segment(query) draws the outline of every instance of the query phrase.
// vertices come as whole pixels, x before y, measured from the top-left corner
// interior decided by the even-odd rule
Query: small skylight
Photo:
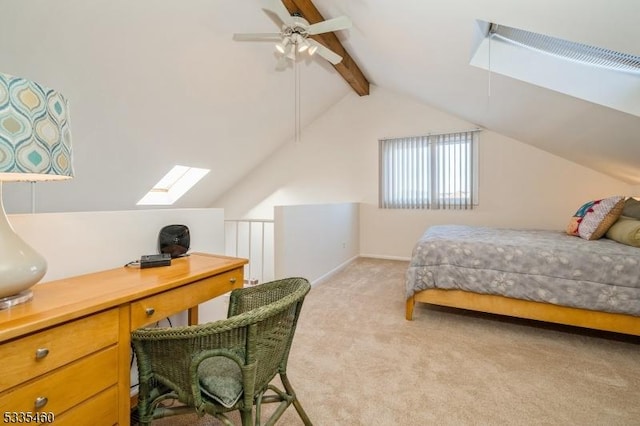
[[[176,165],[136,204],[139,205],[172,205],[211,170],[205,169]]]
[[[640,103],[637,96],[640,85],[640,56],[619,52],[609,49],[580,43],[499,24],[478,20],[475,28],[471,60],[469,64],[503,75],[634,115],[640,116]]]

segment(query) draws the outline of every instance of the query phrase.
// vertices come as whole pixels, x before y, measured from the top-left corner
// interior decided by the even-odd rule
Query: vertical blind
[[[379,139],[379,208],[431,209],[472,209],[476,200],[477,174],[475,157],[474,136],[477,130],[464,132],[386,139]]]

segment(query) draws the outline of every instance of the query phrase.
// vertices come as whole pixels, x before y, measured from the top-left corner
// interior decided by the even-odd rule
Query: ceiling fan
[[[306,52],[312,56],[316,53],[334,65],[342,62],[342,57],[309,36],[350,28],[352,24],[348,17],[342,16],[311,24],[301,16],[291,15],[281,0],[263,0],[263,10],[272,17],[281,28],[279,33],[248,33],[234,34],[233,39],[237,41],[271,41],[276,42],[276,49],[281,55],[275,68],[281,70],[287,67],[287,60],[292,60],[295,64],[296,54]]]

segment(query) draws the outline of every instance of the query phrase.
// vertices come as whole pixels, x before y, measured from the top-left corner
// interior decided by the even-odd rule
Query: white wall
[[[339,204],[311,205],[279,206],[275,207],[275,272],[276,278],[295,276],[305,277],[313,283],[319,282],[359,255],[359,219],[358,205],[354,203],[341,203]]]
[[[163,226],[173,224],[183,224],[189,227],[191,238],[190,252],[197,251],[216,253],[224,253],[224,211],[220,209],[164,209],[158,210],[23,214],[8,215],[9,221],[17,234],[47,259],[48,270],[42,282],[107,269],[119,267],[146,254],[154,254],[159,252],[157,243],[158,233]]]
[[[286,144],[259,167],[214,203],[232,216],[269,218],[274,205],[350,202],[360,202],[360,254],[407,259],[415,242],[428,226],[439,223],[472,224],[524,228],[564,229],[569,218],[586,200],[631,192],[632,186],[515,140],[490,131],[481,131],[479,144],[480,182],[479,207],[472,211],[378,210],[378,138],[474,129],[476,125],[413,100],[378,87],[372,87],[371,96],[361,97],[351,93],[302,131],[302,142]]]
[[[47,273],[39,285],[46,285],[47,281],[108,269],[121,267],[130,261],[138,259],[141,255],[158,253],[157,240],[159,231],[163,226],[173,224],[183,224],[189,227],[191,239],[190,252],[224,253],[224,211],[220,209],[161,209],[155,210],[92,212],[23,214],[8,215],[9,220],[16,233],[31,246],[44,256],[48,264]],[[220,317],[224,312],[224,302],[215,300],[201,306],[201,321]],[[179,323],[184,323],[184,314],[176,318]]]
[[[449,223],[518,228],[564,229],[575,212],[585,201],[615,195],[627,195],[631,191],[628,185],[530,146],[491,132],[484,131],[480,133],[479,184],[479,206],[472,211],[451,211],[387,210],[379,209],[376,203],[365,203],[361,206],[362,246],[364,255],[408,258],[415,242],[429,225]],[[378,229],[377,233],[365,232],[364,229]],[[395,223],[402,223],[402,226],[394,226]]]

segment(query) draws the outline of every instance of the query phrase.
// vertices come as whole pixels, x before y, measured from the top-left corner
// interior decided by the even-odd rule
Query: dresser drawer
[[[75,407],[55,417],[55,426],[101,425],[114,425],[118,423],[117,387],[113,386]]]
[[[169,316],[195,306],[232,290],[243,286],[243,267],[211,277],[203,279],[182,287],[177,288],[131,303],[131,331],[161,320]]]
[[[118,347],[114,345],[97,353],[93,354],[18,387],[13,388],[0,394],[0,412],[32,412],[37,411],[52,412],[56,416],[107,388],[116,384],[118,377]]]
[[[21,338],[6,342],[0,346],[0,359],[3,365],[0,377],[0,392],[27,380],[40,375],[117,342],[119,317],[117,308],[77,320]]]

